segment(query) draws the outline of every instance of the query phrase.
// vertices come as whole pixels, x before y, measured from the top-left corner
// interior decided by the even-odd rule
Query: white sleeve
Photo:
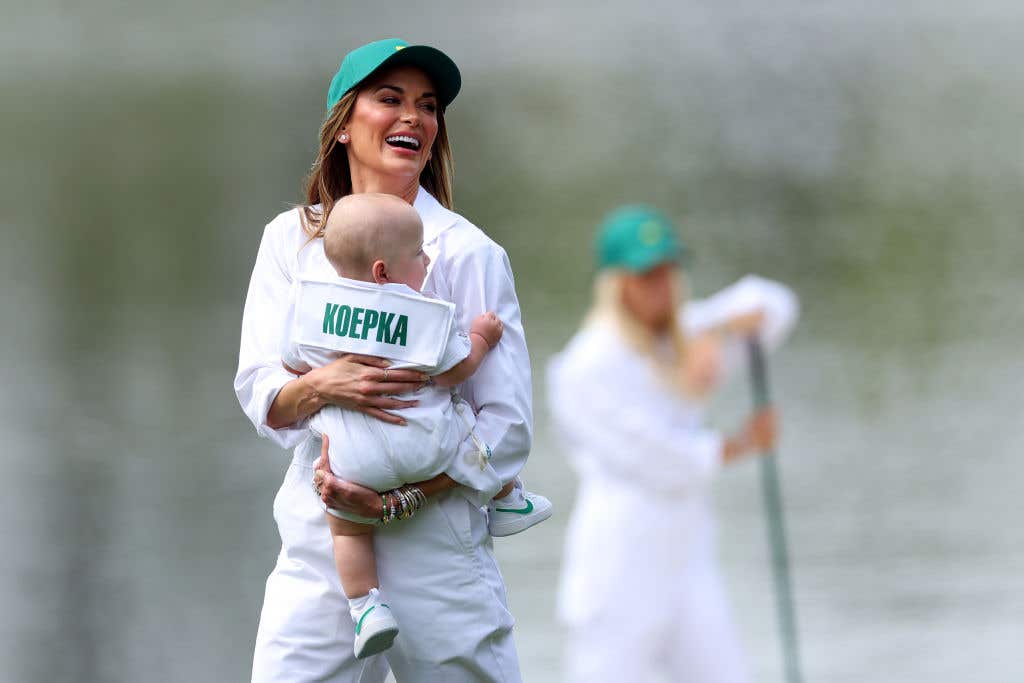
[[[272,222],[264,231],[249,285],[243,314],[238,366],[234,382],[234,389],[243,410],[259,434],[287,449],[298,444],[307,434],[304,420],[291,426],[275,430],[266,425],[266,419],[271,405],[281,388],[296,377],[283,368],[281,358],[281,343],[289,301],[292,277],[285,260],[286,243]]]
[[[685,425],[683,414],[676,419],[661,406],[651,406],[666,392],[664,388],[637,382],[636,368],[614,367],[590,368],[567,362],[556,356],[549,365],[548,374],[549,409],[559,430],[569,446],[575,463],[583,472],[588,472],[651,492],[673,493],[706,488],[722,465],[723,436],[713,430]]]
[[[731,318],[760,310],[764,315],[764,322],[759,337],[766,352],[774,351],[785,341],[795,325],[799,314],[799,302],[794,292],[783,284],[754,275],[748,275],[706,299],[692,301],[685,306],[683,319],[688,333],[696,334],[727,322]],[[727,374],[744,365],[746,354],[746,346],[743,340],[733,337],[727,341],[724,351],[724,368]]]
[[[473,407],[477,413],[475,432],[493,450],[491,463],[503,483],[516,476],[526,462],[532,443],[532,395],[530,362],[510,263],[505,251],[495,243],[488,242],[457,253],[448,270],[451,300],[457,305],[457,322],[462,330],[469,330],[474,317],[489,310],[494,311],[503,323],[503,335],[497,346],[489,352],[477,372],[461,386],[460,393]],[[470,438],[460,448],[460,457],[475,446]]]
[[[436,368],[431,374],[441,374],[453,368],[463,360],[468,357],[471,351],[471,342],[468,334],[458,326],[457,321],[454,320],[440,361]]]
[[[294,281],[289,291],[287,312],[284,318],[285,322],[282,329],[281,348],[280,352],[282,363],[288,367],[301,373],[305,373],[311,370],[312,366],[302,358],[298,347],[293,341],[291,333],[294,323],[296,312],[297,287]]]

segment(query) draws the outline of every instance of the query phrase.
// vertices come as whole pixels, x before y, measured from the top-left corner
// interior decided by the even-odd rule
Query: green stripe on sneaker
[[[374,610],[377,607],[374,605],[365,611],[361,616],[355,628],[356,635],[360,634],[362,624],[368,614]]]
[[[519,514],[529,514],[533,512],[534,508],[532,501],[527,499],[525,507],[520,509],[515,509],[495,508],[495,512],[503,512]]]

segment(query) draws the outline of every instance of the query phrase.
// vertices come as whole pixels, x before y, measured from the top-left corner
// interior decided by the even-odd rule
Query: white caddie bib
[[[453,303],[426,298],[407,288],[407,293],[383,286],[342,278],[329,281],[298,277],[295,310],[289,337],[297,344],[319,347],[345,353],[355,353],[383,357],[427,367],[439,366],[453,323],[456,308]]]

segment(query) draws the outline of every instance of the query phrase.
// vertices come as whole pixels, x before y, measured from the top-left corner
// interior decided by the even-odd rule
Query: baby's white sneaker
[[[349,600],[350,613],[355,623],[354,655],[359,660],[379,653],[391,647],[399,631],[397,623],[388,605],[382,602],[378,589],[372,587],[367,595]]]
[[[488,526],[491,536],[496,537],[515,535],[549,518],[552,513],[552,503],[543,496],[524,489],[521,479],[517,476],[512,490],[506,497],[491,500],[488,506]]]

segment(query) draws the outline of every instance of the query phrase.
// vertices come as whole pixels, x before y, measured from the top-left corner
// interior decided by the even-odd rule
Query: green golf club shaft
[[[783,515],[782,498],[775,453],[769,449],[760,459],[760,477],[766,514],[780,636],[787,683],[802,683],[795,609],[792,594],[787,545]],[[759,409],[770,405],[770,400],[766,366],[762,347],[756,336],[751,336],[748,341],[752,385],[755,407]]]

